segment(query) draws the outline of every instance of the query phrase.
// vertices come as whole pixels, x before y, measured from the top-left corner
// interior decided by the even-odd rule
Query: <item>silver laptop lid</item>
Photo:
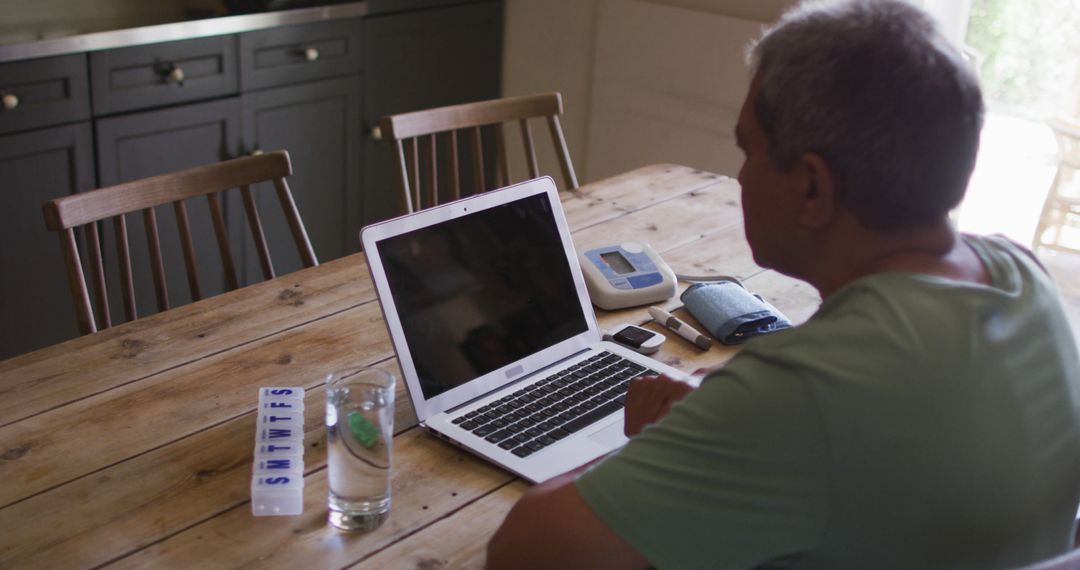
[[[601,339],[556,188],[550,177],[543,177],[366,227],[360,234],[368,265],[413,405],[420,421],[488,393],[598,343]]]

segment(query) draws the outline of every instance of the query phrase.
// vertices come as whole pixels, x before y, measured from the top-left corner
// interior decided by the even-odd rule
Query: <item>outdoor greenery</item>
[[[1080,0],[972,0],[966,43],[981,54],[980,73],[985,95],[990,105],[1000,111],[1010,112],[1038,119],[1054,116],[1080,116]]]

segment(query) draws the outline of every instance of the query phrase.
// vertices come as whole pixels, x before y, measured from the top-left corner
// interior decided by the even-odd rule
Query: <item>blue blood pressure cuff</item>
[[[725,345],[733,345],[742,343],[756,336],[791,327],[790,321],[780,312],[760,296],[751,293],[736,281],[722,281],[718,282],[695,283],[682,293],[681,299],[686,309],[717,339]]]

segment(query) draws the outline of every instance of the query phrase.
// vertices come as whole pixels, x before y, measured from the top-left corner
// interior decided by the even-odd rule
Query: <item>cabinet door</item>
[[[101,187],[221,161],[236,156],[239,149],[239,102],[237,97],[211,102],[97,120],[98,171]],[[186,201],[197,258],[201,290],[204,298],[223,292],[225,288],[223,272],[207,203],[203,197]],[[170,302],[173,308],[191,301],[175,214],[171,205],[156,208]],[[140,317],[157,312],[152,278],[149,269],[148,247],[141,215],[128,215],[127,220],[135,283],[137,308]],[[116,267],[115,249],[111,247],[113,223],[105,223],[105,229],[110,246],[106,255],[110,277],[110,305],[114,319],[123,320]],[[234,258],[239,255],[234,245]]]
[[[0,137],[0,195],[6,215],[0,227],[0,321],[0,360],[78,336],[73,304],[57,234],[46,229],[41,208],[47,200],[93,188],[93,150],[90,124],[85,122],[65,126]]]
[[[502,42],[502,2],[483,2],[420,11],[369,17],[365,19],[365,58],[364,121],[366,134],[386,115],[499,97]],[[399,199],[393,166],[396,162],[393,145],[364,136],[364,222],[368,223],[399,215]]]
[[[317,257],[321,263],[359,250],[358,235],[361,217],[359,133],[361,106],[361,80],[359,74],[341,78],[247,93],[242,96],[244,140],[245,150],[288,150],[294,174],[287,180]],[[302,268],[295,244],[272,187],[268,184],[257,193],[260,217],[264,223],[275,270],[280,275]],[[245,282],[261,281],[262,275],[253,247],[248,225],[237,200],[231,210],[230,225],[234,236],[241,232],[247,245]]]

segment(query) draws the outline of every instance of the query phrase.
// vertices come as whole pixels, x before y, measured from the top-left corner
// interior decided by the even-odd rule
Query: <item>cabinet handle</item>
[[[306,61],[311,62],[316,61],[320,56],[318,49],[311,47],[303,49],[302,54]]]
[[[185,79],[185,74],[181,66],[173,65],[169,70],[165,76],[166,83],[174,83],[182,87]]]
[[[8,93],[2,95],[2,105],[3,109],[8,110],[15,109],[19,105],[20,101],[18,97],[14,94]]]
[[[381,128],[378,124],[370,129],[370,135],[371,139],[378,141],[382,141],[382,135]]]

